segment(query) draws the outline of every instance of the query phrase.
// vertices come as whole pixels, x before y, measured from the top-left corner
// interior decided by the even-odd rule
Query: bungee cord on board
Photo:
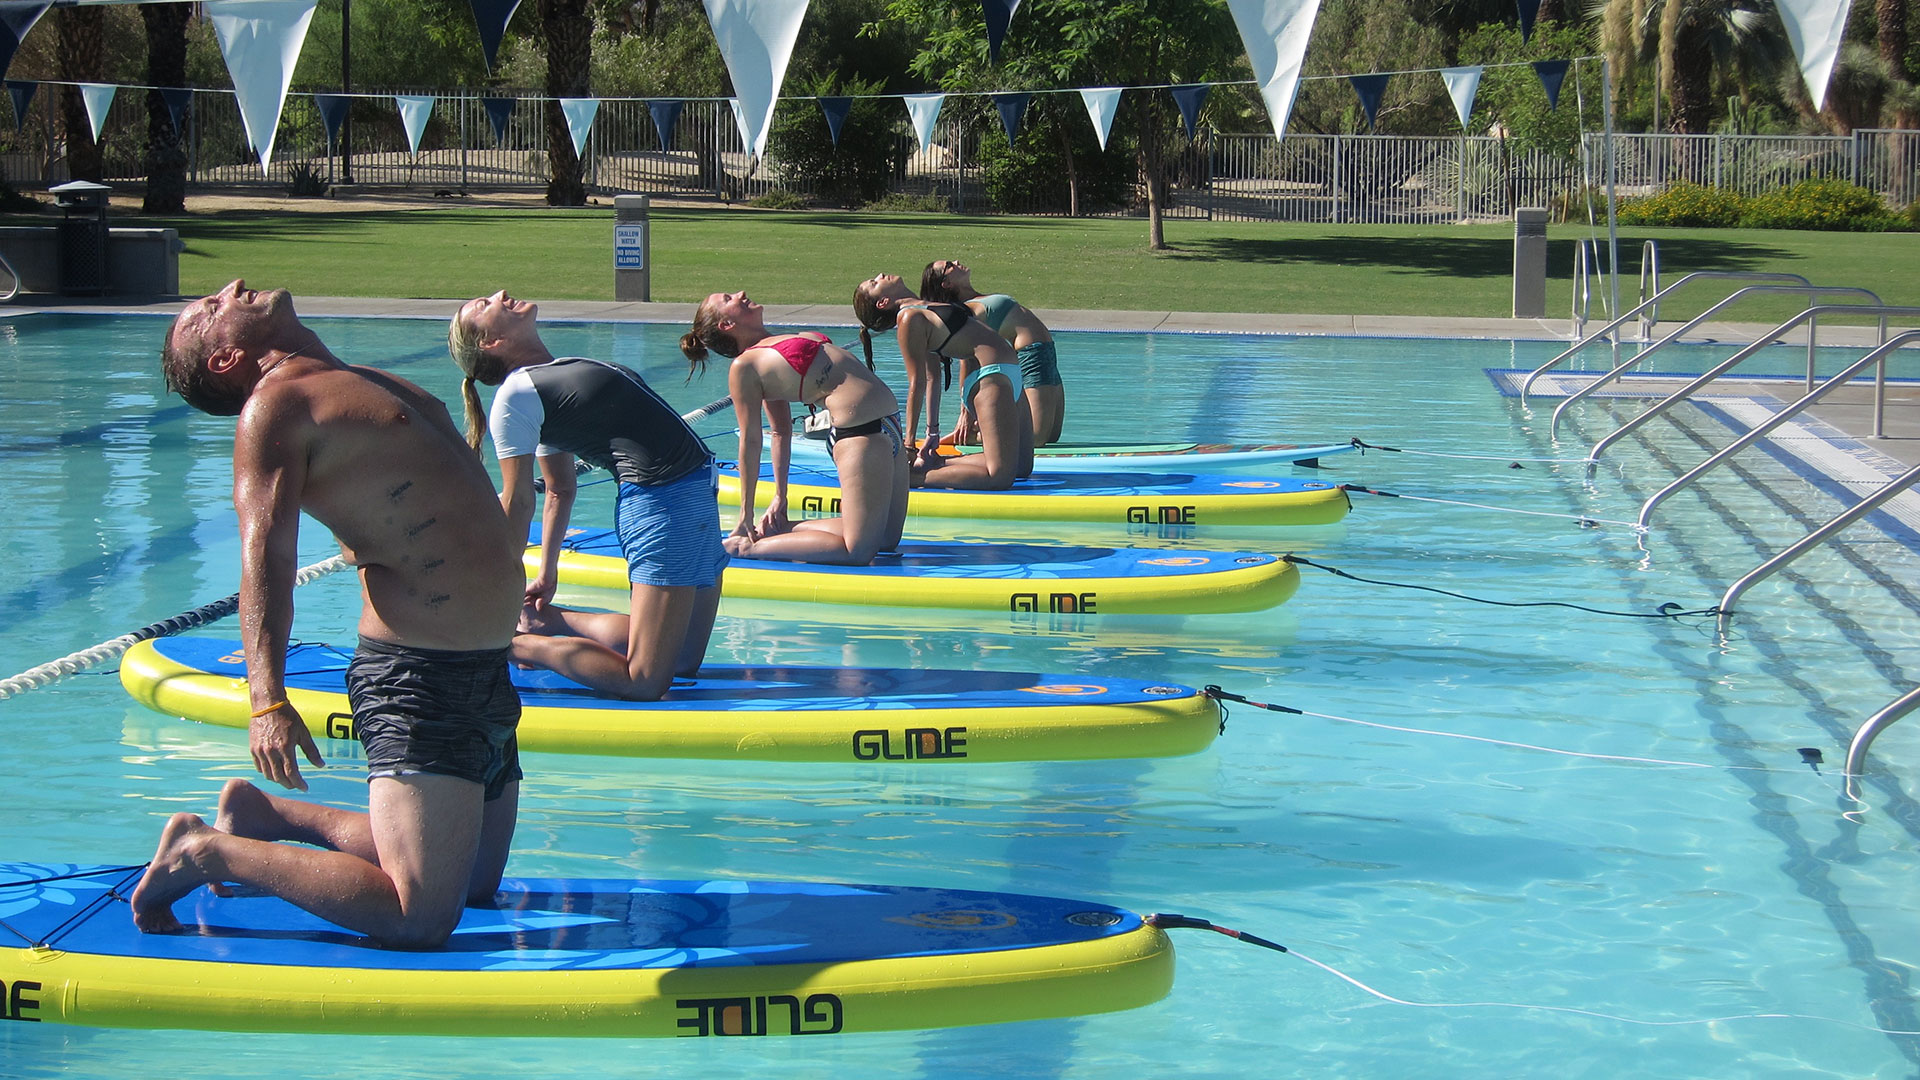
[[[1564,519],[1574,521],[1582,528],[1597,528],[1603,525],[1621,526],[1643,535],[1650,530],[1636,522],[1598,518],[1587,515],[1555,513],[1497,506],[1487,504],[1402,494],[1355,484],[1338,484],[1338,488],[1350,495],[1357,493],[1413,501],[1466,507],[1521,515]]]
[[[1654,612],[1630,612],[1606,610],[1565,601],[1506,601],[1477,597],[1432,586],[1365,578],[1288,552],[1280,557],[1289,564],[1320,569],[1339,577],[1365,583],[1425,591],[1478,603],[1506,607],[1560,607],[1613,617],[1660,619],[1677,619],[1689,617],[1716,617],[1721,613],[1718,607],[1689,610],[1674,602],[1662,603]]]
[[[1644,1027],[1679,1027],[1708,1025],[1739,1020],[1789,1020],[1812,1021],[1888,1035],[1920,1035],[1920,1030],[1893,1029],[1820,1015],[1779,1012],[1729,1014],[1711,1017],[1658,1020],[1632,1017],[1576,1007],[1538,1003],[1485,1000],[1424,1002],[1397,997],[1369,985],[1331,965],[1291,948],[1257,935],[1216,924],[1206,919],[1171,913],[1153,913],[1143,916],[1143,922],[1160,929],[1200,929],[1218,933],[1242,942],[1295,957],[1386,1003],[1421,1009],[1504,1009],[1556,1013]]]
[[[1417,456],[1461,460],[1476,460],[1507,461],[1509,469],[1524,469],[1526,462],[1552,464],[1591,465],[1589,458],[1517,457],[1498,455],[1451,453],[1412,450],[1369,443],[1358,437],[1352,437],[1349,444],[1361,451],[1362,456],[1369,450]]]
[[[0,681],[0,700],[43,686],[121,655],[134,645],[145,640],[174,634],[213,622],[232,614],[238,610],[240,596],[237,592],[222,599],[179,614],[129,633],[76,652]],[[350,566],[343,556],[337,555],[297,570],[294,584],[300,586]]]

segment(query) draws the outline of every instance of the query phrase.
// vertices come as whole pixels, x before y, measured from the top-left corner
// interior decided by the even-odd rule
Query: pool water
[[[1073,333],[1060,342],[1072,440],[1365,441],[1419,452],[1329,457],[1323,477],[1439,502],[1360,495],[1345,524],[1310,530],[1095,529],[1058,537],[1295,552],[1383,585],[1310,569],[1288,605],[1257,614],[1137,617],[896,611],[728,602],[709,656],[720,661],[1047,670],[1210,684],[1309,716],[1235,707],[1216,747],[1190,758],[1007,766],[795,766],[531,756],[510,875],[788,878],[1026,891],[1195,915],[1289,945],[1287,956],[1197,931],[1176,931],[1177,983],[1165,1001],[1128,1013],[977,1028],[797,1039],[584,1042],[147,1032],[0,1022],[0,1076],[477,1077],[563,1069],[574,1075],[1044,1077],[1213,1076],[1894,1077],[1920,1072],[1920,1035],[1920,1014],[1910,987],[1920,955],[1920,912],[1911,901],[1920,810],[1908,789],[1920,728],[1898,724],[1879,740],[1861,805],[1844,799],[1839,765],[1856,724],[1920,680],[1916,555],[1908,533],[1864,525],[1749,594],[1725,641],[1707,619],[1625,618],[1554,606],[1494,606],[1397,585],[1420,585],[1513,604],[1556,601],[1619,612],[1710,608],[1729,583],[1838,509],[1826,487],[1761,451],[1666,504],[1645,538],[1626,527],[1643,499],[1734,434],[1691,407],[1619,447],[1591,481],[1574,459],[1640,404],[1587,404],[1549,440],[1550,403],[1501,397],[1484,369],[1531,367],[1559,350],[1554,343]],[[4,676],[231,593],[237,582],[228,421],[196,414],[163,392],[156,361],[164,320],[31,315],[0,321],[0,463],[6,467]],[[209,812],[222,782],[251,774],[244,733],[183,723],[133,705],[107,670],[1,701],[0,859],[139,863],[173,811]],[[685,410],[725,393],[722,371],[687,382],[670,325],[554,324],[551,345],[632,365]],[[381,364],[457,402],[442,323],[318,318],[313,324],[344,359]],[[353,580],[340,573],[299,590],[296,638],[349,642],[358,604]],[[309,774],[316,799],[362,807],[365,783],[352,748],[327,743],[333,766]],[[1702,348],[1661,360],[1663,370],[1699,370],[1727,351]],[[333,553],[323,528],[307,523],[302,564]],[[926,535],[999,535],[1007,527],[946,521]],[[607,489],[586,488],[578,520],[600,525]],[[1774,369],[1792,373],[1805,351],[1782,349]]]

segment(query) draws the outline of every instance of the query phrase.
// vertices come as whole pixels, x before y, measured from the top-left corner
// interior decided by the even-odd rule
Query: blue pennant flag
[[[1017,140],[1031,95],[1023,92],[997,93],[991,95],[1001,118],[1010,146]]]
[[[659,135],[662,152],[670,150],[674,130],[684,104],[680,99],[670,100],[648,100],[647,105]]]
[[[1540,0],[1516,0],[1523,38],[1523,43],[1529,39],[1537,17]]]
[[[507,25],[521,0],[469,0],[476,21],[488,70],[492,70]]]
[[[170,121],[176,136],[184,134],[183,120],[192,106],[193,90],[185,88],[162,87],[158,90],[168,111]]]
[[[1171,92],[1180,111],[1187,136],[1191,139],[1195,136],[1198,114],[1204,103],[1210,88],[1210,84],[1190,84],[1171,87]]]
[[[1383,73],[1376,74],[1354,75],[1348,76],[1349,81],[1358,96],[1367,118],[1370,132],[1375,126],[1377,121],[1377,114],[1389,76]]]
[[[18,47],[30,29],[52,4],[36,2],[0,2],[0,75],[4,75]]]
[[[497,143],[505,144],[508,123],[517,105],[517,99],[509,97],[484,97],[482,101]]]
[[[6,80],[5,84],[10,96],[16,120],[16,128],[17,132],[23,128],[29,104],[37,88],[37,82]]]
[[[1535,61],[1532,65],[1548,97],[1550,109],[1557,109],[1557,101],[1566,75],[1569,69],[1570,62],[1566,60]]]
[[[1000,48],[1012,17],[1021,0],[982,0],[988,36],[990,62],[997,62]]]
[[[850,111],[853,99],[847,96],[830,96],[817,98],[829,128],[832,144],[837,148],[843,125]]]
[[[351,98],[345,95],[317,93],[312,95],[322,117],[327,134],[327,140],[330,146],[337,141],[342,125],[348,114]]]

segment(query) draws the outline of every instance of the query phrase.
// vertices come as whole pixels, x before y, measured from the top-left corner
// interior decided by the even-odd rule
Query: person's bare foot
[[[179,932],[181,925],[172,913],[172,905],[209,878],[198,864],[207,832],[214,831],[199,817],[185,812],[173,815],[164,829],[154,856],[130,899],[134,922],[141,931],[151,933]]]
[[[550,605],[538,609],[531,604],[524,604],[516,626],[516,633],[552,635],[554,624],[559,620],[558,609]]]
[[[754,542],[752,537],[741,535],[729,535],[723,539],[723,547],[731,556],[743,558],[749,557]]]

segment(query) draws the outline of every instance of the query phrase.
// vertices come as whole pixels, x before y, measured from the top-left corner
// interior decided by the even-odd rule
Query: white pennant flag
[[[1800,66],[1801,72],[1816,111],[1823,109],[1825,96],[1841,43],[1849,8],[1847,0],[1776,0],[1776,6]]]
[[[1121,87],[1081,88],[1080,93],[1090,118],[1097,132],[1100,148],[1104,151],[1121,92]]]
[[[903,96],[921,148],[924,149],[931,144],[933,129],[939,115],[945,94],[920,94]]]
[[[93,138],[97,144],[118,86],[110,84],[80,83],[80,88],[84,104],[91,126]]]
[[[743,142],[753,157],[763,156],[776,103],[808,0],[702,0],[740,103],[737,116]]]
[[[436,99],[432,96],[397,95],[395,99],[412,152],[417,155],[420,143]]]
[[[584,148],[600,103],[599,98],[560,98],[560,105],[567,122],[577,159],[584,155]]]
[[[1319,6],[1319,0],[1227,0],[1250,60],[1277,139],[1282,138],[1297,92],[1304,55]]]
[[[1463,130],[1468,129],[1468,122],[1483,70],[1481,66],[1442,69],[1440,73],[1456,108]]]
[[[211,0],[206,6],[234,86],[249,144],[259,157],[264,176],[268,170],[283,102],[314,11],[315,0]]]

